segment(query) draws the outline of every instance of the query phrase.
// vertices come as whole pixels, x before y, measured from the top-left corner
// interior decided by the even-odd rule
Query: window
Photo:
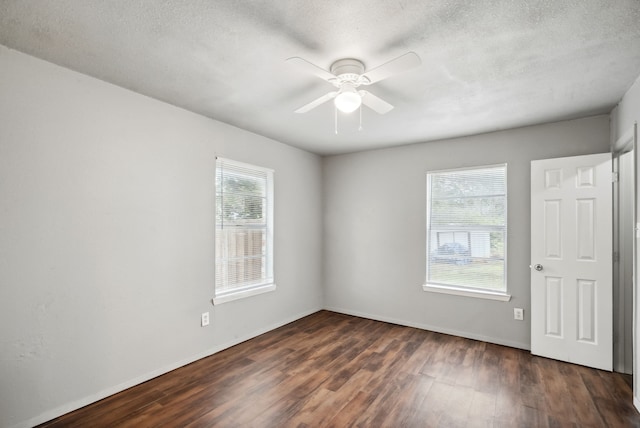
[[[498,165],[473,168],[431,172],[427,173],[427,266],[425,290],[504,300],[510,298],[506,293],[506,236],[507,226],[506,165]]]
[[[273,278],[273,172],[267,169],[237,162],[226,159],[218,158],[216,162],[216,186],[215,293],[214,300],[215,304],[276,289]]]

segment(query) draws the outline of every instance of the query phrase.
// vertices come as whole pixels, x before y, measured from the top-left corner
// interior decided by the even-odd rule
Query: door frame
[[[611,148],[614,172],[620,174],[619,166],[620,156],[632,152],[632,182],[627,184],[632,185],[632,200],[630,201],[632,209],[632,224],[621,226],[620,211],[620,181],[625,178],[621,177],[614,181],[613,204],[613,215],[614,225],[613,235],[614,267],[613,285],[614,289],[614,338],[617,342],[614,347],[614,370],[618,372],[632,374],[634,365],[638,367],[634,362],[637,354],[635,342],[636,330],[636,289],[637,249],[636,238],[632,239],[632,252],[631,256],[632,264],[632,296],[626,296],[623,287],[620,274],[623,260],[620,235],[626,231],[631,231],[635,236],[638,230],[637,217],[637,164],[636,141],[636,124],[621,137],[613,143]],[[625,348],[629,346],[625,332],[625,325],[630,316],[631,326],[632,353],[631,364],[626,361]],[[624,305],[625,298],[632,298],[632,312],[628,313]]]
[[[637,279],[638,267],[638,238],[640,238],[640,228],[638,222],[638,178],[638,153],[637,148],[638,139],[637,122],[635,122],[632,127],[628,130],[612,144],[612,153],[619,152],[630,145],[634,148],[633,165],[634,176],[633,209],[633,213],[635,236],[632,247],[633,251],[633,311],[632,315],[633,345],[633,404],[640,412],[640,348],[640,327],[638,323],[640,307],[640,295],[637,288],[638,283]]]

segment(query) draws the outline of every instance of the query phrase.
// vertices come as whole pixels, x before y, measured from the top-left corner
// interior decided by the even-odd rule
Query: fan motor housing
[[[356,78],[364,73],[364,65],[362,62],[355,59],[348,58],[346,59],[341,59],[336,61],[332,64],[330,69],[331,73],[337,76],[341,77],[344,75],[352,75]]]

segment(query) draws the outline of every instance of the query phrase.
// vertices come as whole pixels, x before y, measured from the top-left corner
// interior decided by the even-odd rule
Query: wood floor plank
[[[591,394],[585,385],[581,380],[580,371],[576,365],[566,364],[562,364],[559,368],[568,390],[571,400],[572,406],[577,422],[579,426],[603,426],[604,422],[598,412],[589,411],[597,406],[596,405]]]
[[[356,421],[359,417],[373,402],[378,395],[374,393],[366,393],[360,390],[354,397],[347,402],[346,406],[331,419],[326,427],[335,428],[341,428],[349,426],[354,426]]]
[[[48,428],[63,427],[291,427],[302,428],[359,426],[402,427],[640,427],[640,416],[633,406],[631,376],[606,372],[533,356],[529,352],[482,342],[325,311],[316,313],[41,425]]]
[[[576,410],[573,405],[572,394],[567,384],[567,379],[561,375],[560,369],[561,363],[557,361],[546,359],[538,359],[536,361],[541,371],[541,375],[545,388],[546,406],[550,417],[559,422],[566,423],[577,423],[577,419]]]
[[[385,423],[385,421],[396,404],[403,398],[403,394],[411,382],[411,376],[404,373],[400,373],[385,383],[378,391],[376,397],[369,407],[362,413],[355,423],[358,426],[372,427],[385,426],[393,426],[393,423]]]
[[[348,404],[344,397],[353,397],[361,392],[362,385],[367,384],[375,374],[366,370],[360,370],[337,390],[333,391],[320,388],[320,395],[324,391],[329,391],[331,394],[324,394],[325,399],[320,403],[313,402],[319,398],[313,397],[298,414],[294,416],[287,422],[286,426],[297,426],[301,424],[315,427],[324,426],[328,426],[331,420],[337,415],[343,412],[348,412],[345,408]]]
[[[458,346],[458,338],[441,334],[437,334],[433,336],[432,353],[425,362],[421,371],[422,374],[433,377],[439,381],[454,384],[459,374],[458,369],[464,360],[464,355],[456,350]]]
[[[433,336],[437,333],[419,330],[422,334],[414,341],[419,342],[419,346],[414,350],[412,355],[408,359],[405,364],[404,371],[408,372],[415,375],[420,374],[425,363],[435,350],[433,343]]]
[[[333,410],[341,409],[341,405],[346,404],[336,401],[340,398],[336,392],[320,387],[313,392],[299,409],[288,417],[282,424],[282,426],[298,427],[301,426],[323,426],[327,424],[329,419],[334,416]],[[322,408],[325,410],[320,410]]]
[[[433,378],[426,376],[407,373],[408,377],[408,382],[402,394],[402,399],[396,401],[393,407],[389,412],[384,422],[385,426],[412,427],[424,426],[424,418],[421,414],[421,410],[424,408],[423,403],[431,388],[434,382]]]
[[[452,384],[444,382],[436,381],[430,390],[423,404],[428,409],[426,422],[426,426],[440,427],[439,426],[463,427],[467,421],[468,417],[471,399],[474,391],[472,388]]]
[[[486,344],[484,342],[474,341],[466,341],[467,346],[464,352],[464,356],[461,363],[458,367],[457,374],[455,380],[456,385],[473,387],[475,383],[481,365]]]

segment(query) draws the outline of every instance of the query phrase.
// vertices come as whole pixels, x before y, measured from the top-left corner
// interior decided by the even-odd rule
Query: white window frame
[[[265,175],[266,223],[264,228],[266,238],[265,271],[263,279],[260,283],[219,291],[217,280],[218,276],[214,275],[214,294],[213,303],[215,305],[276,290],[273,271],[273,247],[274,227],[273,223],[274,201],[274,174],[273,170],[266,168],[221,157],[216,157],[216,168],[215,172],[216,177],[219,169],[225,165],[257,172]],[[222,224],[218,224],[214,217],[216,235],[223,226]],[[219,189],[215,187],[216,198],[216,202]],[[216,260],[219,254],[215,254]]]
[[[508,197],[507,168],[507,164],[501,164],[487,165],[441,170],[427,171],[426,176],[426,233],[425,282],[423,285],[423,291],[430,292],[493,300],[502,301],[509,301],[512,295],[508,294],[507,275],[507,231],[508,227],[507,220]],[[431,247],[431,231],[430,226],[431,204],[430,181],[433,174],[461,171],[470,171],[476,169],[496,168],[497,167],[503,167],[505,175],[505,216],[504,239],[504,291],[492,290],[486,290],[471,287],[441,284],[429,282],[429,275]]]

